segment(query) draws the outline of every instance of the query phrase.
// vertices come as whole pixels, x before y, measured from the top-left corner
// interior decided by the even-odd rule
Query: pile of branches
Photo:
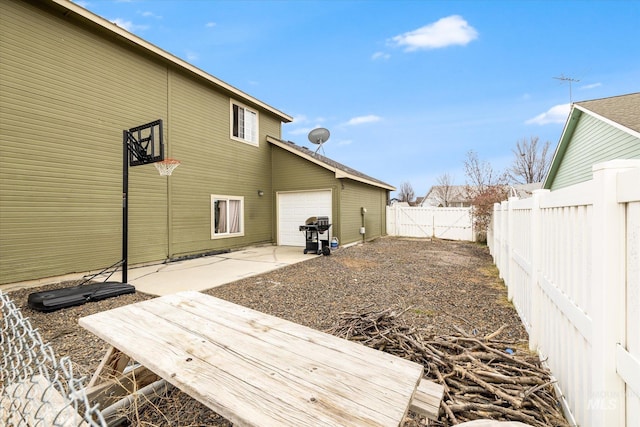
[[[448,426],[476,419],[490,419],[504,421],[518,421],[534,426],[568,426],[553,388],[554,380],[548,370],[542,367],[537,357],[523,348],[522,342],[496,340],[503,328],[483,337],[474,336],[457,327],[457,334],[445,336],[428,337],[419,330],[407,324],[401,317],[408,309],[400,312],[390,309],[375,311],[367,308],[355,313],[342,313],[339,322],[327,332],[421,364],[425,367],[425,377],[444,385],[444,394],[441,404],[439,420],[435,425]]]

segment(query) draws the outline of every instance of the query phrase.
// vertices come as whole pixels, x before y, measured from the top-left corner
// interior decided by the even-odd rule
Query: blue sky
[[[569,110],[570,84],[553,77],[568,77],[578,81],[571,83],[572,101],[595,99],[640,91],[640,0],[612,1],[417,1],[263,0],[253,1],[83,0],[76,3],[266,103],[294,117],[294,122],[283,126],[283,138],[314,149],[307,139],[308,131],[319,126],[329,129],[332,137],[322,148],[326,156],[397,187],[409,181],[418,196],[424,195],[444,172],[452,175],[456,184],[465,184],[463,163],[470,149],[499,171],[509,167],[513,157],[512,150],[519,140],[536,136],[556,147]]]

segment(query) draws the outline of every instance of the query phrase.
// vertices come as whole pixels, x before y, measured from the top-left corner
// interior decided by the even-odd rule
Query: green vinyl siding
[[[247,144],[230,139],[230,94],[208,81],[129,43],[106,30],[80,22],[55,5],[46,10],[47,3],[1,1],[0,10],[0,202],[0,284],[100,269],[120,261],[122,240],[122,130],[160,119],[164,122],[165,154],[183,161],[171,177],[160,177],[152,164],[129,168],[129,264],[160,261],[171,257],[273,241],[272,228],[271,150],[265,135],[280,136],[281,117],[252,104],[246,99],[237,100],[259,112],[259,146]],[[245,236],[211,240],[211,193],[244,197]]]
[[[172,148],[170,155],[181,160],[182,164],[171,177],[172,257],[186,254],[239,247],[272,241],[271,224],[272,220],[271,173],[271,151],[265,134],[279,134],[280,123],[279,119],[265,112],[259,111],[259,145],[257,146],[230,139],[230,102],[228,96],[205,90],[204,86],[194,85],[192,80],[179,73],[170,73],[171,100],[170,113]],[[211,239],[211,213],[210,198],[211,194],[244,197],[244,236],[216,239]],[[265,196],[258,196],[258,190],[262,190]]]
[[[312,189],[322,189],[335,188],[338,182],[335,178],[335,173],[319,165],[313,163],[303,158],[273,145],[272,154],[273,169],[272,176],[274,191],[302,191]]]
[[[140,57],[28,4],[4,1],[0,5],[0,139],[0,254],[0,283],[4,283],[101,268],[114,263],[121,258],[122,166],[122,130],[160,118],[166,114],[166,68]],[[164,257],[166,213],[166,184],[158,179],[153,167],[140,167],[130,170],[130,262]]]
[[[386,234],[386,190],[366,184],[347,179],[343,179],[341,194],[341,204],[340,221],[342,225],[342,231],[341,244],[351,243],[362,239],[360,232],[360,228],[363,224],[363,216],[360,209],[363,207],[368,211],[364,214],[365,238],[367,240],[379,237]]]
[[[640,158],[640,139],[590,115],[582,113],[569,141],[556,174],[550,187],[553,190],[566,187],[592,179],[592,166],[605,161],[617,159],[633,159]]]

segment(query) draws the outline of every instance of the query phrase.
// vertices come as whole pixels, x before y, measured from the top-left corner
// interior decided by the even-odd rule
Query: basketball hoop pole
[[[166,176],[171,175],[172,171],[180,164],[180,161],[164,157],[164,148],[162,127],[163,125],[162,119],[126,130],[123,130],[123,179],[122,204],[122,283],[126,283],[128,279],[128,193],[129,167],[149,164],[154,163],[161,176]]]
[[[127,283],[128,277],[127,278],[128,262],[128,180],[129,158],[129,131],[124,129],[123,134],[123,182],[122,205],[122,283]]]

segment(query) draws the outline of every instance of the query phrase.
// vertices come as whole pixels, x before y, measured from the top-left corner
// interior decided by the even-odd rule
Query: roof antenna
[[[568,82],[569,86],[570,98],[570,102],[572,105],[572,83],[575,82],[579,82],[580,80],[565,76],[563,75],[565,74],[562,74],[558,77],[553,77],[553,78],[561,81],[561,84]]]
[[[330,133],[328,129],[324,128],[316,128],[309,132],[308,137],[309,141],[318,146],[314,154],[317,154],[320,149],[325,142],[329,139]],[[324,149],[322,149],[323,153],[324,156]]]

